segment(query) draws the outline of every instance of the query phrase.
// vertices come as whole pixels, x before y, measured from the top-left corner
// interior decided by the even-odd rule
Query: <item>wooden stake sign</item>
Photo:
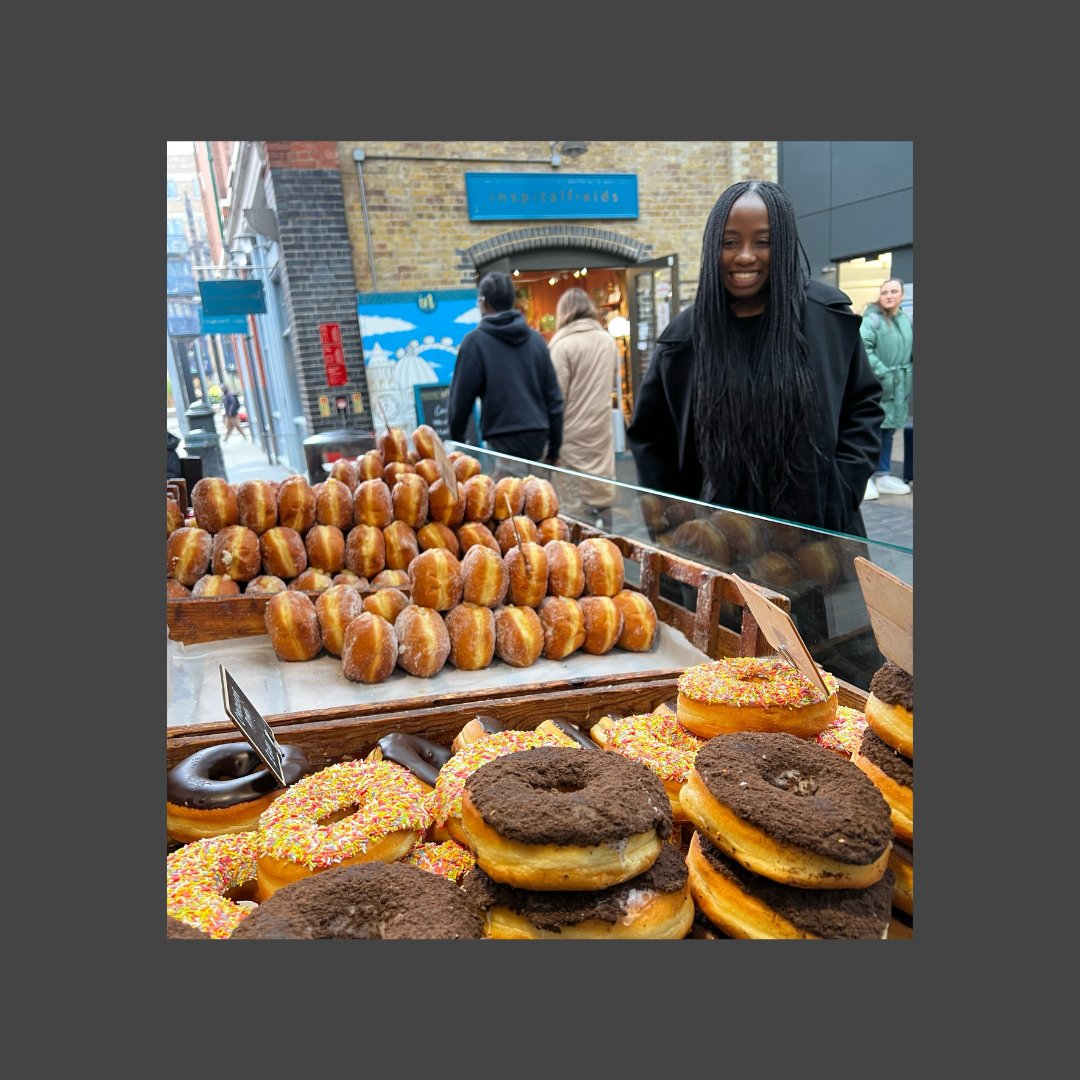
[[[433,432],[433,439],[434,457],[439,467],[444,481],[453,496],[453,501],[457,502],[460,497],[458,487],[457,479],[453,464],[449,459],[441,440],[437,432]]]
[[[823,700],[829,697],[829,691],[824,682],[817,664],[808,651],[789,615],[763,596],[751,585],[741,580],[736,574],[732,574],[752,615],[759,625],[766,639],[786,661],[817,687]]]
[[[854,561],[877,645],[880,651],[887,659],[913,676],[913,588],[863,557],[857,556]]]
[[[511,526],[519,549],[521,553],[523,564],[527,574],[531,572],[527,555],[524,548],[521,535],[515,521],[511,502],[508,495],[504,495],[505,500]]]
[[[282,787],[287,786],[282,764],[284,754],[270,727],[224,666],[219,664],[225,711],[272,773]]]

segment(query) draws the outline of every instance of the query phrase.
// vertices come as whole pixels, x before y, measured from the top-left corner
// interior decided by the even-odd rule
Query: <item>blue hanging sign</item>
[[[199,281],[199,288],[203,309],[206,315],[215,316],[258,314],[266,313],[265,295],[262,281],[257,279],[242,280]]]
[[[605,219],[638,218],[637,175],[631,174],[465,173],[469,220]]]
[[[228,315],[218,316],[208,315],[201,309],[200,314],[200,334],[241,334],[245,335],[249,333],[248,319],[246,315]]]

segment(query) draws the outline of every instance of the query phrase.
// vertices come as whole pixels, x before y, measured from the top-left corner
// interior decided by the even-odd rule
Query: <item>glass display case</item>
[[[598,516],[579,496],[580,484],[587,479],[595,486],[596,478],[462,443],[446,442],[447,451],[459,450],[480,460],[482,471],[496,479],[506,475],[532,475],[552,481],[559,498],[562,517],[663,550],[783,594],[790,599],[792,619],[812,656],[824,669],[866,691],[873,673],[886,661],[876,644],[854,562],[859,555],[913,587],[913,549],[828,531],[687,499],[616,481],[610,481],[611,506]],[[696,609],[694,591],[677,581],[661,581],[662,594],[692,611]],[[720,624],[737,631],[741,614],[733,607],[720,613]]]

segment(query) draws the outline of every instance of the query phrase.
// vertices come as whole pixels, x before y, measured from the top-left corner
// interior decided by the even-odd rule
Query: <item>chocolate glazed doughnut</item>
[[[481,868],[496,881],[523,889],[552,890],[603,889],[641,874],[654,864],[673,829],[672,811],[662,781],[644,765],[613,754],[584,752],[578,747],[539,747],[498,757],[482,765],[464,781],[460,819],[465,836]]]
[[[452,755],[452,751],[446,747],[420,736],[395,731],[381,738],[366,760],[387,760],[405,767],[424,784],[433,789],[439,772]]]

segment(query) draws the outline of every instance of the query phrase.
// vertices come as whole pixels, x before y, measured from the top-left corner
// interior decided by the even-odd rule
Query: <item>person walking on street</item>
[[[889,278],[880,287],[878,301],[869,303],[863,313],[860,331],[870,365],[882,386],[881,402],[884,412],[881,428],[881,451],[875,474],[868,480],[864,499],[876,499],[880,494],[903,495],[911,492],[910,485],[890,473],[893,440],[896,430],[904,428],[910,415],[913,371],[913,322],[901,307],[903,299],[903,282],[897,278]],[[909,466],[905,456],[905,470]]]
[[[810,265],[798,235],[794,207],[785,189],[770,181],[748,180],[731,185],[714,204],[704,230],[698,288],[693,304],[678,314],[660,336],[640,388],[628,439],[642,486],[730,508],[861,537],[867,536],[859,505],[880,454],[881,388],[870,367],[848,295],[810,277]]]
[[[598,310],[586,292],[577,286],[567,289],[559,298],[556,309],[556,331],[548,344],[564,403],[563,441],[559,457],[559,465],[574,471],[612,479],[616,476],[615,443],[612,425],[612,406],[618,404],[616,393],[619,382],[619,354],[615,340],[600,323]],[[600,480],[566,476],[562,485],[568,493],[567,507],[610,527],[610,515],[615,493],[613,485]]]
[[[545,337],[528,325],[521,311],[515,308],[514,280],[506,273],[494,272],[485,275],[478,284],[478,306],[482,317],[478,326],[463,336],[457,355],[448,397],[448,428],[450,439],[462,442],[476,400],[480,398],[480,425],[483,441],[493,451],[554,465],[558,460],[562,445],[564,403]]]
[[[230,387],[224,387],[224,400],[225,432],[223,442],[228,440],[233,431],[238,431],[243,439],[250,438],[243,428],[239,419],[240,402],[237,394]]]

